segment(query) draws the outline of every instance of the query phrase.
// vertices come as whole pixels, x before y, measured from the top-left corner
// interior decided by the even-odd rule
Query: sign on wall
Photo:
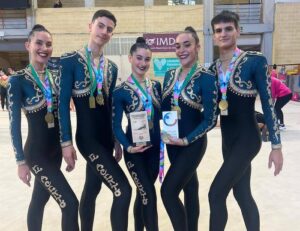
[[[153,52],[174,52],[175,50],[175,41],[178,34],[177,33],[163,34],[147,34],[149,33],[143,35],[144,39],[145,37],[146,42],[150,47],[152,51]]]
[[[157,77],[164,77],[166,72],[171,69],[172,69],[176,68],[180,66],[180,63],[178,59],[176,58],[153,58],[154,75]]]

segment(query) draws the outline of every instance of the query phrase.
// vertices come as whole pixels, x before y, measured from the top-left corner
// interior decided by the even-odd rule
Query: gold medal
[[[49,124],[54,123],[54,118],[53,113],[49,112],[47,112],[47,114],[45,116],[45,121]]]
[[[150,129],[154,128],[153,127],[153,121],[152,120],[148,121],[149,130]]]
[[[221,100],[219,103],[219,108],[222,112],[223,111],[228,109],[228,101],[226,100]]]
[[[96,102],[100,105],[104,105],[104,99],[103,94],[98,94],[96,97]]]
[[[92,108],[96,108],[95,99],[95,97],[94,96],[90,96],[89,99],[89,107]]]
[[[177,111],[178,120],[179,119],[181,119],[181,108],[178,106],[173,106],[172,109],[172,111]]]

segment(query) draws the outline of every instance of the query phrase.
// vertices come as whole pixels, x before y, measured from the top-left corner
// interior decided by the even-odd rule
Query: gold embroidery
[[[201,72],[199,72],[197,71],[193,76],[188,84],[185,89],[183,89],[181,93],[182,99],[183,102],[189,106],[200,111],[202,110],[201,97],[201,96],[198,91],[195,94],[194,89],[195,85],[194,87],[195,80],[201,77]]]
[[[82,64],[84,73],[84,78],[82,81],[81,79],[74,82],[74,88],[76,88],[72,90],[72,95],[76,97],[80,97],[88,95],[90,91],[89,87],[91,82],[90,80],[88,68],[87,63],[87,57],[86,59],[84,48],[81,49],[77,51],[77,52],[79,56],[78,59],[77,59],[80,64]],[[95,78],[94,74],[92,71],[93,78]]]
[[[86,96],[90,94],[90,89],[89,87],[91,83],[87,63],[87,59],[86,54],[84,48],[79,49],[77,52],[80,57],[78,59],[79,63],[83,65],[85,77],[83,81],[75,81],[74,85],[75,89],[72,90],[72,92],[73,96],[77,97],[81,97]],[[109,90],[111,86],[113,77],[113,66],[111,62],[105,57],[104,56],[104,60],[103,81],[103,92],[105,92],[106,96],[109,97]],[[95,78],[95,74],[93,71],[92,74],[93,78]],[[82,88],[83,86],[83,89],[79,89]]]
[[[235,62],[232,74],[233,76],[230,77],[228,89],[232,92],[241,96],[246,97],[256,97],[257,93],[257,89],[255,89],[251,80],[242,80],[241,73],[243,64],[247,62],[248,58],[248,57],[245,56],[249,53],[247,52],[242,52]]]
[[[34,77],[33,77],[29,68],[26,68],[23,75],[25,79],[31,82],[36,93],[34,97],[26,99],[26,103],[29,105],[23,105],[23,109],[24,109],[26,113],[33,113],[41,110],[47,106],[45,97],[42,91],[38,86],[34,80]],[[54,81],[53,92],[54,95],[57,95],[58,89],[57,84],[59,84],[60,75],[60,71],[58,70],[50,70],[52,76]],[[53,97],[53,102],[54,108],[57,108],[57,97]]]
[[[143,107],[142,101],[136,94],[132,84],[127,81],[125,82],[124,83],[124,90],[125,90],[129,91],[131,99],[132,104],[127,106],[126,105],[126,110],[129,112],[137,111],[141,111]]]
[[[154,81],[152,84],[152,81],[150,81],[152,85],[151,88],[152,92],[151,97],[152,95],[152,102],[159,110],[161,107],[161,103],[160,103],[161,101],[159,93],[157,90],[156,86],[155,88],[156,83]]]
[[[170,76],[167,83],[165,84],[162,99],[163,101],[169,94],[173,93],[173,89],[177,79],[178,75],[180,71],[180,68],[178,68],[173,70],[172,70],[169,72]]]
[[[190,142],[192,142],[200,138],[207,133],[207,132],[213,128],[217,120],[218,115],[216,114],[218,113],[213,113],[213,119],[212,117],[211,122],[203,132],[194,137],[194,139]],[[217,88],[218,90],[218,84],[216,80],[215,85],[215,89],[217,90],[213,91],[214,98],[213,103],[214,105],[213,112],[216,112],[217,110],[217,104],[218,92]]]

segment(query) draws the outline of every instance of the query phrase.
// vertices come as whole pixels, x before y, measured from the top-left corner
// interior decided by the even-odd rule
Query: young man
[[[281,147],[280,134],[278,128],[276,116],[272,103],[270,87],[270,79],[267,75],[267,71],[268,67],[266,59],[261,53],[255,52],[247,52],[240,50],[237,46],[237,39],[240,33],[239,26],[239,16],[235,13],[228,11],[223,11],[212,19],[211,23],[214,34],[214,42],[218,46],[220,55],[218,60],[209,68],[217,73],[219,85],[222,97],[219,103],[221,118],[222,148],[224,161],[213,182],[210,189],[209,198],[211,212],[210,219],[210,231],[220,231],[225,229],[227,217],[226,199],[231,189],[241,209],[244,220],[247,230],[255,231],[259,231],[259,213],[255,202],[251,194],[250,182],[251,174],[251,162],[260,150],[261,144],[261,140],[255,116],[254,106],[257,94],[259,93],[266,123],[269,130],[269,134],[272,145],[272,150],[269,157],[269,168],[273,163],[275,167],[274,175],[278,175],[282,168],[283,162]]]
[[[64,158],[68,164],[67,169],[69,172],[75,167],[76,155],[72,140],[69,105],[71,96],[75,105],[77,118],[76,144],[80,152],[87,161],[86,174],[86,180],[80,203],[81,231],[92,230],[95,210],[95,200],[101,188],[102,182],[112,191],[114,198],[111,213],[112,230],[127,230],[128,220],[128,212],[131,195],[131,188],[127,179],[124,173],[117,162],[120,158],[122,151],[119,144],[115,144],[115,158],[113,157],[114,141],[112,132],[111,117],[112,92],[115,87],[118,69],[114,63],[103,56],[103,51],[105,44],[107,44],[113,35],[113,31],[116,25],[116,19],[112,13],[106,10],[100,10],[95,13],[89,26],[90,37],[88,43],[82,49],[69,53],[65,54],[61,57],[62,75],[60,84],[59,113],[61,132],[61,143]]]

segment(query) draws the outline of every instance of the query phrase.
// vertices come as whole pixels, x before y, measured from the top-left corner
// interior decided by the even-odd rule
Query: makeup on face
[[[179,59],[183,67],[191,67],[198,58],[198,50],[200,46],[196,44],[195,40],[190,33],[183,33],[179,35],[178,35],[176,39],[175,47],[175,51],[176,55]]]
[[[52,39],[50,34],[46,32],[36,32],[32,38],[27,43],[26,47],[30,55],[31,61],[32,62],[34,63],[45,64],[47,63],[49,58],[51,57],[53,49],[52,44]]]
[[[139,77],[140,77],[144,76],[149,69],[151,60],[151,51],[147,49],[142,48],[138,48],[133,54],[133,55],[128,57],[130,57],[130,62],[132,66],[132,72]]]

